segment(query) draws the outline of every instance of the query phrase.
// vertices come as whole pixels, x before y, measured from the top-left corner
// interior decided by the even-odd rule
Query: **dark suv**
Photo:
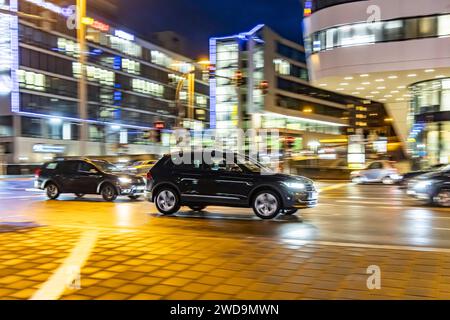
[[[272,219],[281,213],[291,215],[296,213],[299,208],[311,208],[317,205],[318,194],[312,181],[307,178],[274,173],[256,161],[238,154],[212,153],[213,160],[210,155],[207,162],[203,152],[189,152],[189,153],[166,155],[149,171],[147,178],[147,189],[149,201],[154,202],[161,213],[167,215],[175,213],[183,206],[188,206],[194,211],[201,211],[209,205],[240,207],[252,207],[256,215],[263,219]]]
[[[61,193],[73,193],[80,198],[87,194],[101,194],[105,201],[113,201],[120,195],[125,195],[132,199],[137,199],[145,193],[145,179],[140,177],[123,173],[109,162],[98,160],[92,160],[85,159],[81,160],[64,160],[51,162],[44,164],[41,168],[36,171],[36,175],[35,188],[46,190],[48,198],[53,200],[58,198]]]

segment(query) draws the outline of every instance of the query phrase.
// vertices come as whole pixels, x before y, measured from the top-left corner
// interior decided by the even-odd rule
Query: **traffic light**
[[[162,141],[162,131],[165,127],[165,123],[161,121],[158,121],[154,123],[154,127],[155,129],[153,133],[153,142],[156,143],[161,143]]]
[[[238,70],[239,71],[236,71],[234,79],[235,84],[237,87],[241,87],[244,83],[244,79],[242,71]]]
[[[288,149],[292,149],[294,147],[295,143],[295,137],[287,137],[285,138],[286,148]]]
[[[264,80],[262,81],[261,81],[259,85],[259,89],[261,90],[263,95],[267,95],[268,94],[269,86],[269,85],[268,81]]]

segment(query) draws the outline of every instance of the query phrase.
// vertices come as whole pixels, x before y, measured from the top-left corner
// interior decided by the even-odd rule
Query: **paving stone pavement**
[[[81,289],[66,289],[60,299],[273,299],[450,299],[450,254],[437,252],[370,249],[351,247],[326,246],[292,241],[286,242],[274,239],[260,238],[241,239],[205,232],[200,235],[159,232],[155,229],[150,232],[143,230],[128,231],[100,230],[94,247],[81,271]],[[21,231],[0,233],[0,299],[29,299],[48,279],[70,253],[81,237],[84,230],[59,227],[40,227]],[[366,283],[369,276],[366,271],[372,264],[381,268],[381,290],[368,290]]]

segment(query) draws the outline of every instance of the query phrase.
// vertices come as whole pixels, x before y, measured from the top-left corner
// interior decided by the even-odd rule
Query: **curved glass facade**
[[[387,42],[427,38],[450,36],[450,14],[440,14],[442,15],[425,16],[373,22],[356,23],[334,27],[322,30],[309,35],[305,42],[305,46],[308,53],[314,53],[327,50],[331,50],[336,48]]]
[[[450,78],[443,78],[445,79],[432,80],[416,83],[410,87],[413,97],[411,102],[410,115],[411,132],[409,138],[409,148],[413,158],[420,162],[423,158],[427,157],[430,165],[450,162]]]

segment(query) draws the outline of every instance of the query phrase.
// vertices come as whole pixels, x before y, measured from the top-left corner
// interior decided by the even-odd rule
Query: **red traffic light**
[[[154,128],[160,130],[164,129],[165,127],[165,123],[161,121],[157,122],[154,123]]]
[[[264,80],[262,81],[261,81],[259,85],[259,89],[262,91],[263,95],[264,95],[268,94],[269,84],[269,82],[265,80]]]

